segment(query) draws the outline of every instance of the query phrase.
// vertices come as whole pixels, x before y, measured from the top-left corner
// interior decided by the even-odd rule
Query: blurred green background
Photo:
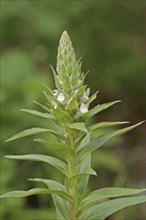
[[[41,185],[28,182],[27,178],[33,177],[54,178],[52,179],[62,180],[62,176],[54,169],[43,164],[37,163],[7,160],[2,157],[7,154],[48,153],[46,148],[38,144],[32,142],[32,138],[27,138],[8,143],[3,142],[12,135],[24,129],[35,126],[48,126],[48,121],[28,115],[19,111],[22,108],[38,108],[31,100],[35,100],[46,103],[42,93],[43,87],[41,83],[47,84],[53,89],[54,84],[49,65],[56,66],[56,59],[58,42],[62,32],[67,30],[72,40],[78,59],[81,55],[83,59],[83,71],[90,71],[86,79],[86,83],[90,86],[93,94],[96,90],[100,90],[98,97],[92,106],[96,104],[121,99],[123,102],[104,112],[98,115],[94,119],[95,122],[102,121],[127,120],[134,123],[145,119],[145,57],[144,48],[145,30],[144,17],[145,1],[124,0],[102,1],[52,1],[22,0],[12,1],[1,0],[1,116],[1,193],[13,190],[26,190]],[[141,188],[145,186],[145,175],[144,124],[135,130],[111,142],[93,155],[93,161],[92,166],[98,172],[98,177],[91,177],[89,187],[90,190],[95,188],[116,185],[114,186],[136,187]],[[23,199],[6,199],[1,202],[1,220],[40,220],[55,219],[54,206],[50,197],[46,196],[34,196]],[[144,205],[140,205],[136,207],[125,209],[107,219],[110,220],[145,220],[145,214]]]

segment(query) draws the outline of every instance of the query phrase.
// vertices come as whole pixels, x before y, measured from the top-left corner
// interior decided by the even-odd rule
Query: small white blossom
[[[63,93],[59,93],[57,99],[58,101],[63,102],[65,99],[65,97]]]
[[[80,107],[80,111],[81,113],[85,113],[88,112],[88,108],[83,102]]]
[[[58,92],[58,90],[53,90],[53,95],[56,96],[57,96]]]

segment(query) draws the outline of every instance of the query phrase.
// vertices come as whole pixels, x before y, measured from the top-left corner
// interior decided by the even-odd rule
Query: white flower
[[[85,113],[88,112],[88,108],[83,102],[80,107],[80,111],[81,113]]]
[[[56,96],[57,96],[58,92],[58,90],[53,90],[53,95]]]
[[[59,93],[57,99],[58,101],[63,102],[65,99],[65,97],[63,93]]]

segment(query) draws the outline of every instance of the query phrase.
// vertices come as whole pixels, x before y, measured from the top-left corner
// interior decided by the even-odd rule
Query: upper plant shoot
[[[23,197],[38,194],[51,194],[56,208],[56,216],[57,220],[104,220],[105,218],[123,208],[144,202],[146,199],[144,195],[134,196],[136,194],[144,192],[146,189],[134,189],[118,187],[111,187],[99,189],[96,190],[87,194],[86,190],[90,175],[96,175],[96,173],[91,167],[91,153],[101,147],[111,139],[130,131],[143,123],[143,121],[125,128],[121,128],[116,130],[110,131],[93,138],[92,132],[97,131],[101,128],[103,129],[108,127],[120,125],[128,123],[127,121],[123,122],[118,121],[116,122],[99,122],[93,125],[87,125],[86,121],[95,115],[121,101],[118,100],[106,103],[100,104],[90,109],[90,104],[96,97],[98,92],[90,96],[90,90],[84,83],[86,73],[81,72],[81,58],[77,60],[72,43],[68,34],[65,30],[60,39],[59,43],[56,68],[51,67],[54,77],[56,88],[52,89],[45,85],[45,91],[43,91],[46,98],[46,104],[35,102],[38,105],[43,109],[43,112],[30,109],[23,109],[21,110],[35,116],[46,118],[46,119],[51,121],[53,126],[45,128],[36,127],[25,130],[11,137],[6,141],[10,141],[28,136],[39,135],[39,138],[35,138],[34,140],[49,147],[54,152],[53,156],[36,154],[18,155],[9,155],[5,158],[20,160],[29,160],[47,163],[47,164],[52,166],[59,170],[64,177],[64,181],[63,183],[48,179],[37,178],[29,179],[31,181],[40,182],[45,184],[47,188],[36,188],[25,191],[14,191],[1,195],[1,198],[18,197]],[[40,137],[43,132],[53,134],[55,137],[54,141],[50,141],[49,139]]]

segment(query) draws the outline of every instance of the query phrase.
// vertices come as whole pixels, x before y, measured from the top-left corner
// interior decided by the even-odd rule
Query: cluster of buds
[[[64,31],[62,35],[59,43],[57,59],[56,72],[53,67],[51,67],[54,75],[55,83],[57,89],[52,92],[54,93],[49,92],[52,97],[51,106],[49,106],[53,109],[57,109],[59,108],[64,110],[68,112],[73,116],[78,115],[80,115],[87,112],[88,111],[89,103],[88,103],[90,91],[88,87],[86,90],[87,85],[84,85],[84,81],[86,74],[82,73],[81,70],[81,58],[77,61],[72,44],[72,43],[66,31]]]

